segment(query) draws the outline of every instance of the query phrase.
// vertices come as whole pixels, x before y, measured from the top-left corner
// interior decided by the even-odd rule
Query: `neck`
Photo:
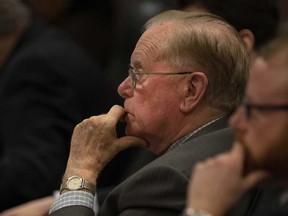
[[[190,114],[190,118],[187,118],[188,122],[185,124],[189,127],[190,127],[188,131],[189,132],[198,128],[204,125],[213,120],[224,116],[228,114],[224,111],[220,109],[212,107],[205,107],[203,106],[198,109],[196,109]],[[193,124],[190,123],[193,122]]]
[[[202,127],[208,123],[216,119],[218,119],[226,115],[226,113],[222,110],[217,109],[213,108],[207,108],[207,107],[202,109],[202,110],[198,112],[195,109],[194,113],[190,113],[189,116],[186,116],[182,118],[182,120],[178,122],[180,124],[177,124],[177,128],[181,128],[178,130],[177,134],[174,134],[173,137],[170,137],[170,145],[171,145],[183,137],[191,132],[196,130]],[[171,132],[171,136],[174,133],[172,132]],[[169,146],[167,146],[168,150]]]

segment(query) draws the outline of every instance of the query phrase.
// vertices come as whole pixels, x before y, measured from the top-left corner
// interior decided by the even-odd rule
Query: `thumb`
[[[244,188],[247,190],[254,186],[255,185],[259,182],[263,180],[268,178],[271,175],[268,172],[260,170],[261,171],[254,171],[246,175],[248,176],[245,177],[244,184]]]
[[[123,137],[122,137],[117,140],[117,144],[122,150],[130,147],[139,146],[143,148],[147,148],[148,144],[144,139],[138,137],[130,136],[125,136]]]

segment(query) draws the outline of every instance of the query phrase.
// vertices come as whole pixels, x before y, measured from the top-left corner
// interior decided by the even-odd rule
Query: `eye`
[[[141,78],[142,74],[139,72],[135,72],[134,74],[135,78],[137,81]]]
[[[133,72],[134,75],[137,80],[138,80],[143,76],[142,71],[143,73],[143,69],[132,68]]]

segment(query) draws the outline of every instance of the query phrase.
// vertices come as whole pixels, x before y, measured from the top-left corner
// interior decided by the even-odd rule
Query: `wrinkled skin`
[[[64,178],[65,177],[69,177],[73,175],[78,175],[92,183],[96,184],[96,179],[99,173],[110,160],[118,153],[122,150],[132,146],[146,146],[146,142],[142,139],[136,137],[128,136],[117,138],[116,124],[125,117],[125,110],[120,106],[114,105],[107,114],[91,117],[86,119],[75,127],[72,137],[70,153]]]

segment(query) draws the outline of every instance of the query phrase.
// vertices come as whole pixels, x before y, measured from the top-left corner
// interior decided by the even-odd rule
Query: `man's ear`
[[[185,94],[183,99],[180,105],[180,110],[185,113],[188,113],[192,111],[196,106],[202,102],[205,96],[205,94],[207,90],[208,83],[208,79],[206,75],[202,72],[193,72],[186,81],[185,86]]]
[[[255,43],[255,38],[253,32],[248,29],[243,29],[239,31],[239,33],[244,43],[246,48],[249,55],[253,52]]]

